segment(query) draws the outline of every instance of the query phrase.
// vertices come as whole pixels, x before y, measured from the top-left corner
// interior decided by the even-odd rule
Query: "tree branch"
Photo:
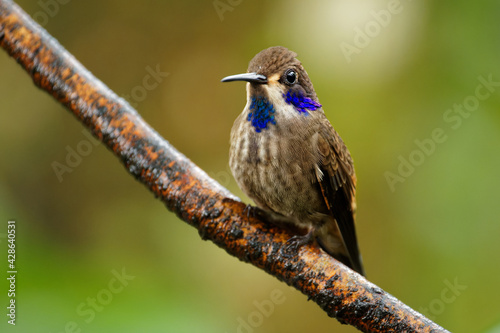
[[[51,94],[55,99],[64,105],[100,140],[118,157],[133,176],[145,185],[174,212],[183,220],[198,229],[201,238],[210,240],[232,255],[265,271],[299,290],[315,302],[331,317],[337,318],[341,323],[350,324],[365,332],[443,332],[447,331],[407,306],[323,252],[315,245],[302,246],[297,253],[283,255],[287,240],[292,236],[289,232],[277,228],[255,218],[246,216],[244,204],[206,174],[155,132],[126,101],[120,98],[87,70],[52,37],[15,4],[7,0],[0,0],[0,45],[26,70],[37,86]]]

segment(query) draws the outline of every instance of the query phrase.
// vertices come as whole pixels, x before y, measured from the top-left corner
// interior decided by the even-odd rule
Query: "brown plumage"
[[[249,62],[248,73],[226,77],[222,81],[247,81],[247,104],[234,123],[231,133],[230,166],[237,183],[248,196],[253,199],[264,215],[270,222],[296,230],[306,230],[306,234],[293,237],[290,241],[290,245],[299,246],[315,239],[325,251],[360,273],[364,274],[361,258],[359,253],[354,224],[356,179],[352,159],[347,148],[324,114],[307,73],[294,53],[283,47],[272,47],[259,53]]]

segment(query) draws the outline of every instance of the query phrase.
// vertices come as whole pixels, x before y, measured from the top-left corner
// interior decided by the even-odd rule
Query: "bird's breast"
[[[240,187],[258,206],[269,209],[286,216],[297,215],[297,211],[304,212],[314,206],[314,201],[320,201],[315,180],[314,170],[319,158],[311,148],[312,131],[280,121],[258,133],[247,119],[244,112],[236,119],[231,132],[230,159],[230,166],[235,179]]]

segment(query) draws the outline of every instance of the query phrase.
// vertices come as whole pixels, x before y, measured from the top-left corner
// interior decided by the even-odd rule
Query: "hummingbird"
[[[323,250],[363,276],[364,272],[355,231],[355,215],[356,205],[355,196],[356,178],[352,158],[346,146],[325,115],[308,75],[295,53],[284,47],[276,46],[260,51],[250,62],[246,73],[224,77],[221,82],[246,81],[247,102],[242,112],[236,119],[232,127],[230,139],[229,165],[236,182],[245,194],[257,204],[256,211],[269,222],[293,231],[295,235],[287,242],[294,248],[316,241]]]

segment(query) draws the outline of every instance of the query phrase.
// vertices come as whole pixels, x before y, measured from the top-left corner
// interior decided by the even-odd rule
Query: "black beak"
[[[254,73],[243,73],[245,74],[240,74],[228,76],[222,79],[221,82],[241,81],[245,81],[255,83],[265,84],[269,81],[265,75]]]

